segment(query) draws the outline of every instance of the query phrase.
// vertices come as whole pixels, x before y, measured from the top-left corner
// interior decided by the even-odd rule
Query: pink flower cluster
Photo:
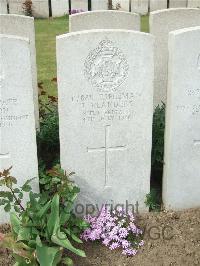
[[[86,215],[85,219],[89,224],[91,226],[82,233],[81,238],[86,241],[90,240],[91,241],[99,240],[100,241],[111,250],[122,248],[122,254],[129,256],[136,255],[139,247],[144,245],[144,241],[142,239],[142,234],[143,234],[142,230],[137,227],[134,223],[135,219],[131,211],[126,214],[124,213],[122,208],[118,207],[116,210],[110,211],[104,206],[101,210],[100,215],[92,217],[91,215]]]

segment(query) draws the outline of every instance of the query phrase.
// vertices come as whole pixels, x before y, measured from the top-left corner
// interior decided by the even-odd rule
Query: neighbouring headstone
[[[77,14],[71,15],[69,18],[69,31],[71,32],[84,30],[97,29],[118,29],[135,30],[140,31],[140,15],[138,14],[120,11],[112,11],[108,10],[106,11],[99,11],[85,12]]]
[[[1,0],[0,5],[0,14],[7,14],[8,13],[7,8],[7,1],[5,0]]]
[[[200,8],[200,0],[188,0],[188,7],[193,8],[198,8],[196,7]]]
[[[88,11],[88,0],[71,0],[71,9],[72,11],[75,10]]]
[[[167,105],[165,144],[164,174],[163,185],[163,198],[166,209],[171,209],[176,210],[196,207],[200,207],[200,125],[200,41],[200,27],[195,27],[176,31],[169,33],[169,67]]]
[[[169,7],[172,8],[179,8],[184,7],[182,8],[187,7],[187,0],[169,0]]]
[[[100,0],[102,1],[96,0],[92,0],[91,5],[92,3],[92,8],[93,12],[95,10],[108,10],[108,0]]]
[[[39,114],[38,99],[38,95],[37,74],[36,57],[35,40],[35,36],[34,19],[30,17],[26,16],[14,15],[10,15],[6,14],[8,15],[0,15],[0,34],[3,34],[14,35],[27,38],[30,40],[31,58],[32,73],[33,91],[34,104],[35,108],[35,112],[36,128],[40,129],[39,128]]]
[[[68,34],[57,37],[57,54],[58,76],[59,104],[60,137],[61,149],[61,164],[64,169],[76,172],[75,180],[81,189],[81,193],[76,211],[81,214],[79,207],[85,210],[87,204],[92,204],[96,211],[103,203],[113,204],[139,204],[139,212],[148,210],[144,203],[146,194],[149,193],[150,185],[151,151],[153,100],[153,57],[154,39],[151,35],[134,31],[116,30],[95,30]]]
[[[114,9],[119,9],[121,11],[125,11],[129,12],[130,10],[130,0],[112,0],[113,8]]]
[[[69,13],[69,5],[68,0],[52,0],[51,2],[52,12],[52,16],[55,17],[63,16]]]
[[[47,0],[32,0],[33,5],[32,3],[33,14],[35,18],[48,18],[49,16],[49,1]],[[54,1],[55,1],[57,0],[52,0],[52,2],[51,2],[54,7]],[[64,10],[63,11],[64,13]]]
[[[168,61],[168,35],[170,31],[176,30],[188,27],[196,26],[200,25],[200,10],[196,8],[182,8],[178,9],[169,9],[152,12],[150,14],[150,33],[156,37],[155,48],[155,73],[154,96],[154,105],[155,107],[162,102],[166,102],[167,81]]]
[[[163,9],[167,9],[167,0],[150,0],[150,12]]]
[[[0,170],[7,169],[12,166],[11,174],[17,178],[19,187],[29,179],[36,177],[36,178],[32,183],[34,191],[38,191],[39,186],[36,141],[35,123],[34,114],[33,94],[31,64],[30,49],[29,41],[30,40],[15,36],[2,35],[0,33],[0,110],[1,114],[0,129]],[[9,218],[4,213],[3,208],[0,211],[0,223],[8,222]]]
[[[142,15],[146,15],[148,12],[148,5],[149,1],[147,0],[132,0],[131,3],[131,12],[133,12],[138,13]]]
[[[24,0],[8,0],[9,6],[9,13],[12,14],[23,15],[25,14],[23,6]]]

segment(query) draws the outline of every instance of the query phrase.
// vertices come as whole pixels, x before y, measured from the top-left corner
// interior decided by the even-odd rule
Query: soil
[[[74,257],[75,266],[134,266],[161,266],[175,265],[182,266],[189,265],[187,266],[200,265],[200,209],[190,209],[190,210],[179,212],[171,212],[149,213],[138,217],[138,222],[142,228],[146,228],[144,235],[145,245],[140,250],[138,254],[134,257],[128,257],[121,255],[121,251],[111,251],[107,248],[97,243],[87,243],[83,246],[80,247],[86,251],[87,257],[85,258],[80,258]],[[0,250],[0,265],[12,265],[12,256],[6,251]],[[9,230],[9,225],[5,225],[0,228],[1,233]]]

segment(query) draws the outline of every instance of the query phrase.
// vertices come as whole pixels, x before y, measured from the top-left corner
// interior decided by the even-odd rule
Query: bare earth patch
[[[177,212],[173,212],[149,213],[138,217],[141,227],[146,227],[145,236],[145,245],[135,257],[130,257],[128,258],[120,253],[120,251],[112,251],[98,243],[88,243],[84,245],[84,249],[87,255],[87,258],[74,258],[75,266],[90,266],[94,265],[109,266],[157,266],[178,265],[182,266],[189,265],[187,266],[200,265],[200,209],[192,209],[187,211]],[[0,250],[0,265],[12,265],[12,256],[6,251]],[[0,227],[0,232],[4,232],[9,230],[9,226],[5,225]]]

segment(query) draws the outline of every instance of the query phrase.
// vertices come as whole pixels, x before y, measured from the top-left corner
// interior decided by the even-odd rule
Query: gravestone
[[[75,9],[84,11],[88,11],[88,0],[71,0],[71,10],[75,10]]]
[[[12,14],[24,15],[25,14],[24,11],[23,6],[24,0],[10,0],[8,1],[9,3],[9,13]]]
[[[31,58],[32,75],[33,89],[33,94],[35,110],[35,114],[36,128],[40,129],[39,128],[39,114],[38,99],[38,95],[37,74],[36,57],[35,40],[35,36],[34,19],[30,17],[26,16],[14,15],[0,15],[0,34],[5,34],[14,35],[27,38],[30,40]]]
[[[1,0],[0,5],[0,14],[7,14],[8,13],[7,10],[7,1],[5,0]]]
[[[193,8],[198,8],[196,7],[200,8],[200,0],[188,0],[188,7]]]
[[[167,0],[150,0],[150,12],[163,9],[167,9]]]
[[[172,8],[179,8],[183,7],[183,8],[187,7],[187,0],[169,0],[169,7]]]
[[[165,146],[163,197],[164,203],[166,208],[176,210],[189,208],[200,207],[200,162],[200,105],[200,27],[194,27],[175,31],[170,33],[169,38],[169,80],[166,123]]]
[[[48,0],[32,0],[33,6],[32,4],[33,10],[33,16],[36,18],[49,18],[49,5]],[[55,1],[57,0],[52,0],[52,3],[54,7],[54,1]]]
[[[16,177],[20,186],[26,182],[27,180],[38,176],[37,152],[36,147],[36,138],[34,112],[33,95],[32,79],[31,64],[29,40],[16,36],[0,35],[0,102],[1,108],[0,135],[1,139],[0,146],[0,170],[7,169],[12,166],[13,166],[11,173],[14,177]],[[1,216],[0,217],[0,223],[8,222],[9,218],[8,215],[4,215],[4,211],[0,209]],[[38,186],[39,182],[36,178],[32,183],[34,191],[38,191]]]
[[[68,0],[53,0],[51,1],[52,11],[52,16],[55,17],[63,16],[69,13],[69,5]]]
[[[97,29],[120,29],[135,30],[140,31],[140,15],[138,14],[120,11],[114,11],[109,10],[105,11],[97,11],[87,12],[71,15],[69,18],[69,31],[71,32],[84,30]]]
[[[150,1],[146,0],[132,0],[131,3],[131,12],[133,12],[138,13],[142,15],[146,15],[148,12],[148,2]]]
[[[92,2],[92,10],[108,10],[108,0],[100,0],[102,1],[96,0],[92,0],[91,4]]]
[[[127,203],[132,204],[139,203],[139,211],[146,211],[147,209],[144,203],[145,195],[149,192],[150,186],[152,112],[153,108],[153,39],[151,35],[134,31],[118,30],[94,30],[68,34],[57,37],[57,56],[58,74],[59,108],[61,160],[62,167],[76,172],[75,180],[82,190],[79,200],[80,204],[96,204],[100,209],[103,203],[123,204]]]
[[[179,9],[169,9],[151,12],[150,15],[150,33],[156,37],[155,48],[155,73],[154,96],[154,105],[155,107],[162,102],[166,102],[167,81],[168,61],[168,35],[170,31],[176,30],[188,27],[196,26],[200,25],[200,9],[191,8],[193,9],[185,8],[181,8]]]
[[[129,0],[112,0],[113,8],[113,9],[117,9],[119,6],[119,10],[121,11],[125,11],[129,12]]]

